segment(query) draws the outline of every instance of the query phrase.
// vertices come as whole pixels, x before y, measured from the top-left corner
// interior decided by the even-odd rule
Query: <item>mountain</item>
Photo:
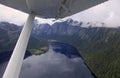
[[[1,52],[8,49],[11,50],[12,50],[14,46],[12,46],[16,44],[15,43],[17,39],[17,35],[19,35],[18,31],[19,33],[19,27],[16,25],[5,22],[1,22],[0,25],[0,52]]]
[[[22,26],[17,26],[17,25],[5,22],[1,22],[0,25],[0,53],[3,52],[5,52],[13,50],[17,41],[18,38],[22,28]],[[41,48],[42,47],[46,47],[47,45],[47,40],[45,39],[41,39],[43,38],[36,39],[35,37],[31,36],[30,39],[28,47],[28,50],[33,53],[34,53],[39,49],[40,52]]]
[[[40,24],[35,20],[33,25],[32,34],[29,42],[28,49],[37,54],[40,50],[41,47],[43,47],[47,46],[48,41],[54,41],[67,43],[72,45],[76,47],[79,51],[84,59],[86,63],[89,67],[95,74],[98,78],[120,78],[120,57],[120,29],[118,28],[113,28],[99,27],[95,27],[95,24],[91,24],[90,22],[87,23],[75,21],[71,19],[68,19],[68,20],[61,22],[57,22],[52,25],[46,24]],[[21,31],[21,27],[20,26],[16,26],[16,27],[12,24],[6,23],[5,26],[0,24],[0,51],[13,48],[20,32]],[[103,25],[106,25],[102,23],[100,23]],[[4,28],[5,27],[7,28]]]
[[[120,58],[120,29],[118,28],[113,28],[99,27],[91,26],[92,24],[89,23],[90,26],[87,27],[83,27],[84,23],[72,22],[74,21],[70,19],[62,22],[57,22],[55,23],[51,26],[47,24],[37,26],[36,31],[32,33],[38,38],[38,39],[42,37],[43,38],[53,40],[70,44],[75,46],[79,51],[82,55],[87,64],[90,68],[96,75],[99,78],[120,78]]]

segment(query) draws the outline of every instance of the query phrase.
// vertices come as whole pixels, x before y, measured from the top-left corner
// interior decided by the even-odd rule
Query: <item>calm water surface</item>
[[[55,42],[53,43],[49,43],[49,51],[41,55],[33,55],[27,58],[23,61],[23,64],[19,78],[95,78],[91,73],[90,71],[84,63],[84,62],[77,50],[72,46],[67,44]],[[1,78],[7,64],[7,61],[0,63],[0,78]]]

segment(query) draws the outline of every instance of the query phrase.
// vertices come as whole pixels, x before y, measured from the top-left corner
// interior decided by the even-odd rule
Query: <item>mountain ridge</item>
[[[30,49],[32,51],[38,50],[39,52],[40,47],[48,46],[47,45],[49,40],[53,41],[62,42],[70,44],[74,46],[78,49],[85,61],[89,67],[95,74],[98,78],[120,78],[120,57],[120,31],[119,27],[117,28],[98,27],[91,27],[93,26],[86,27],[82,27],[83,23],[80,23],[76,22],[76,24],[70,23],[74,21],[71,20],[67,21],[59,22],[54,23],[52,26],[48,24],[38,24],[37,21],[35,21],[36,23],[33,24],[33,27],[31,37],[29,42],[28,49]],[[14,48],[16,42],[22,28],[23,27],[18,26],[18,30],[17,28],[9,28],[9,27],[14,27],[9,25],[10,24],[4,24],[8,26],[8,28],[6,29],[7,26],[5,26],[5,28],[1,28],[1,22],[0,25],[0,51],[4,50],[8,50]]]

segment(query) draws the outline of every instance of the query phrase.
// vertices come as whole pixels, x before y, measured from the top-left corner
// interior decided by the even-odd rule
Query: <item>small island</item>
[[[48,49],[48,46],[43,46],[45,47],[41,47],[38,49],[31,49],[31,51],[32,55],[39,55],[48,51],[49,47]]]

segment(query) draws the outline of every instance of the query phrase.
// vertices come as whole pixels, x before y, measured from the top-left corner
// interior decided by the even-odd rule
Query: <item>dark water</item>
[[[75,48],[70,45],[62,43],[54,42],[55,43],[50,43],[49,46],[49,51],[41,55],[33,55],[27,58],[23,61],[23,64],[19,78],[95,78],[91,73],[90,71],[84,63],[84,62],[80,55],[76,49],[77,48]],[[3,73],[7,64],[7,61],[6,61],[0,64],[0,74]]]
[[[0,78],[2,78],[2,76],[6,67],[8,63],[8,61],[10,58],[13,51],[8,51],[0,53]],[[26,51],[24,59],[25,59],[30,56],[31,56],[31,53],[28,51]]]

